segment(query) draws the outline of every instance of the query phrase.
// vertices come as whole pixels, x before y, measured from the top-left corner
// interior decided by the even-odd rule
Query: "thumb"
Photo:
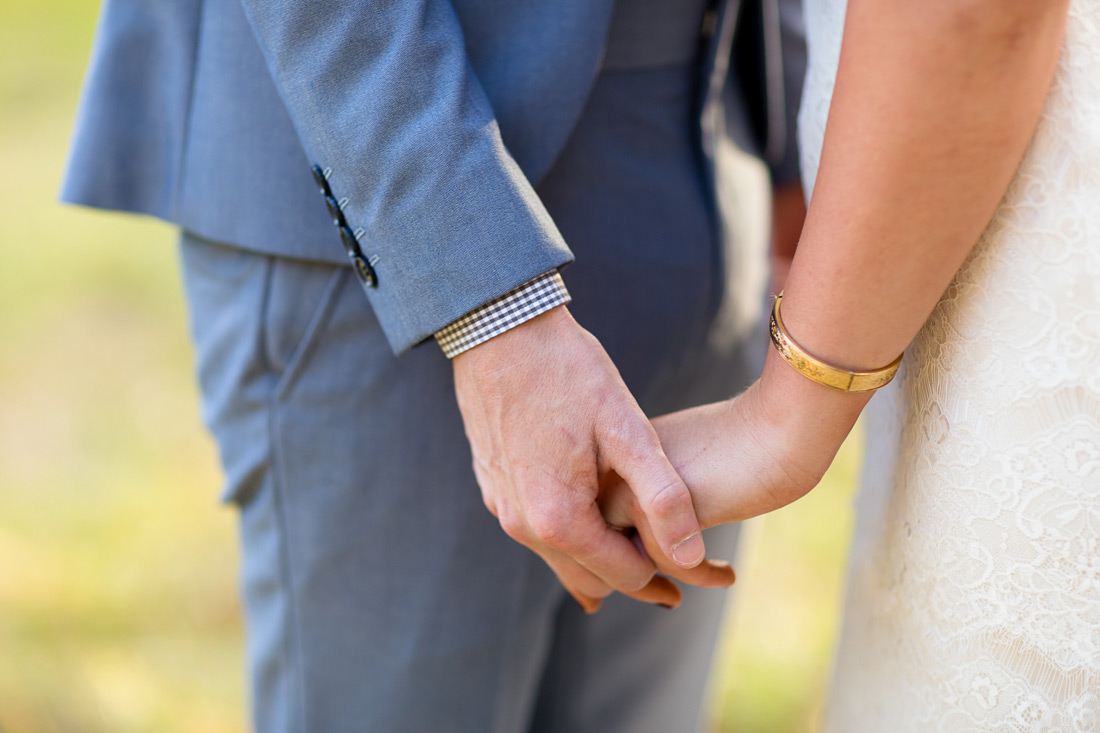
[[[667,458],[652,427],[645,421],[645,431],[634,440],[618,442],[600,449],[608,464],[630,487],[640,511],[645,517],[658,549],[676,566],[683,568],[694,568],[705,558],[705,548],[690,492]]]

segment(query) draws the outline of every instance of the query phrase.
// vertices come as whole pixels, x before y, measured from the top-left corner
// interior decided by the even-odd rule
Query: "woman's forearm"
[[[850,0],[836,87],[827,125],[820,167],[803,234],[789,277],[782,310],[790,333],[804,348],[830,363],[850,369],[872,369],[888,363],[911,341],[988,223],[1024,153],[1039,118],[1057,60],[1067,12],[1068,0]]]
[[[820,166],[803,231],[786,284],[782,315],[790,335],[811,354],[838,367],[867,371],[889,363],[908,346],[988,223],[1005,192],[1035,129],[1055,69],[1069,0],[850,0],[836,85],[825,136]],[[791,475],[780,501],[790,501],[814,486],[870,397],[868,393],[849,394],[819,385],[795,371],[771,349],[762,378],[751,396],[777,464]]]
[[[1035,129],[1056,66],[1069,0],[850,0],[840,65],[817,178],[802,235],[787,280],[782,312],[790,335],[806,350],[838,367],[867,371],[888,364],[909,344],[988,223],[1005,192]],[[691,490],[700,521],[705,526],[752,517],[793,501],[816,485],[868,399],[869,393],[848,394],[817,384],[795,371],[772,349],[762,379],[734,400],[681,412],[653,421],[668,455]],[[633,514],[611,501],[607,507],[613,522]]]

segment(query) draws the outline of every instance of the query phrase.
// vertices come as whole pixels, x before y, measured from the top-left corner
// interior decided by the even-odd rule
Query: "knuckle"
[[[644,422],[633,415],[623,415],[619,414],[605,426],[605,439],[632,455],[647,452],[652,444],[648,423]]]
[[[686,486],[680,480],[668,480],[650,498],[648,502],[650,513],[656,518],[665,518],[673,516],[691,508],[691,496]]]
[[[497,517],[498,513],[495,502],[493,500],[486,492],[482,491],[481,494],[483,504],[489,513],[495,517]]]
[[[659,445],[657,434],[649,419],[632,398],[630,402],[622,406],[619,423],[621,437],[636,443]]]
[[[501,527],[505,534],[514,540],[522,542],[526,537],[526,528],[519,516],[511,507],[497,505],[497,516]]]
[[[601,431],[603,440],[618,446],[629,444],[629,433],[631,429],[628,423],[618,411],[608,414],[601,415],[602,420]]]
[[[543,502],[533,508],[528,517],[531,529],[534,535],[545,544],[554,548],[559,548],[571,544],[573,532],[572,525],[568,514],[561,505],[555,502]]]

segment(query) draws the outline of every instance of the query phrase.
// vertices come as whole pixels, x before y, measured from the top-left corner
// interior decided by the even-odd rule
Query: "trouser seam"
[[[260,309],[261,321],[257,352],[264,357],[270,382],[266,417],[268,449],[272,480],[272,502],[278,545],[279,574],[287,610],[287,620],[282,644],[287,664],[287,676],[290,699],[286,702],[291,730],[308,731],[308,716],[304,661],[301,638],[300,612],[294,584],[295,577],[288,523],[286,474],[279,421],[280,402],[287,397],[306,362],[307,357],[335,306],[340,286],[344,281],[345,268],[335,268],[324,288],[319,306],[283,368],[278,371],[271,359],[267,330],[271,326],[268,316],[271,307],[273,271],[280,263],[277,257],[267,256],[267,267]]]
[[[289,686],[292,694],[288,704],[290,711],[288,719],[297,721],[297,731],[307,731],[301,648],[299,637],[299,611],[293,587],[293,567],[289,545],[289,535],[285,508],[284,471],[279,449],[278,408],[277,400],[273,395],[268,408],[268,439],[272,470],[273,505],[278,534],[280,538],[278,545],[280,572],[284,588],[288,617],[283,643],[287,662]]]
[[[279,576],[287,608],[287,620],[282,640],[283,650],[286,659],[289,694],[287,719],[291,730],[306,731],[305,700],[301,651],[299,639],[299,611],[294,590],[291,554],[289,546],[290,536],[288,531],[284,474],[278,423],[278,406],[283,378],[275,372],[267,347],[269,322],[268,315],[271,305],[273,272],[277,263],[274,257],[266,256],[265,279],[259,313],[260,322],[257,352],[264,359],[268,381],[266,418],[268,455],[271,469],[272,503],[278,552]]]

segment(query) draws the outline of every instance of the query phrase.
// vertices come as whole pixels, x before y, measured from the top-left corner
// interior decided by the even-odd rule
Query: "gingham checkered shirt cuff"
[[[553,308],[570,302],[571,298],[558,271],[552,270],[481,306],[436,332],[434,336],[446,356],[452,358],[467,350],[507,331]]]

